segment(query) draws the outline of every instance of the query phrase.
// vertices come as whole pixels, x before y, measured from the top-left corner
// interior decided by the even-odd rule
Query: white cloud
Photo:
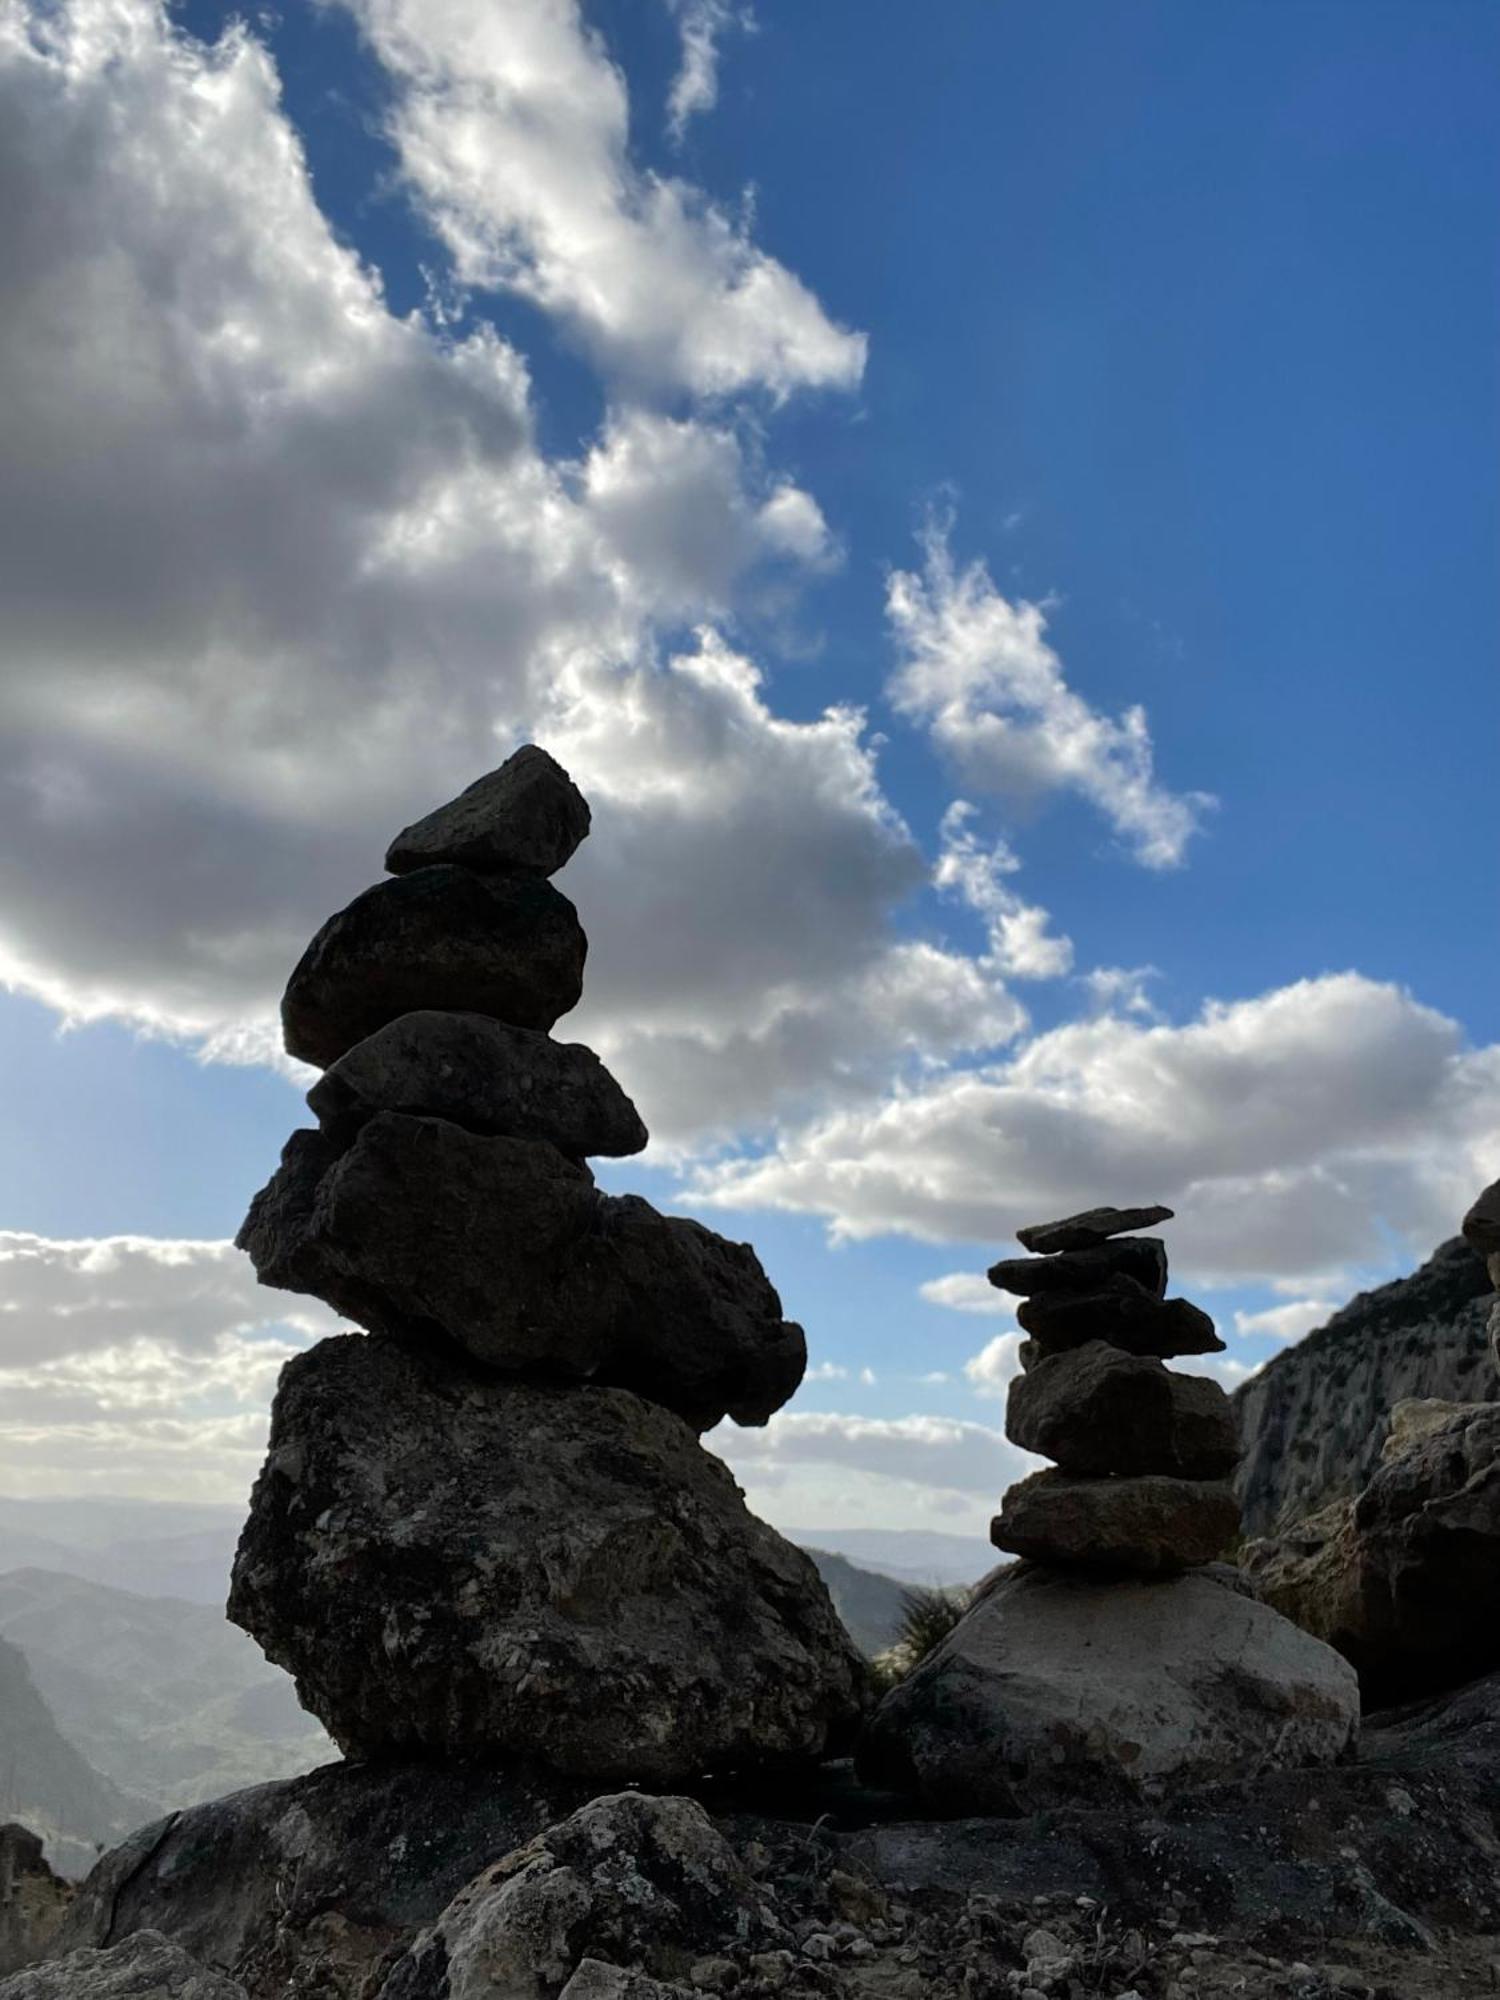
[[[1059,978],[1071,969],[1074,949],[1069,939],[1051,934],[1049,914],[1039,906],[1028,904],[1009,887],[1008,880],[1021,866],[1005,841],[984,848],[970,824],[976,810],[970,803],[960,800],[949,806],[941,825],[942,846],[934,875],[935,887],[965,902],[986,924],[989,944],[983,962],[1000,975],[1031,979]]]
[[[702,1172],[695,1199],[745,1209],[763,1206],[822,1214],[844,1238],[899,1231],[934,1241],[1003,1243],[1019,1225],[1101,1202],[1164,1201],[1178,1212],[1167,1234],[1177,1270],[1205,1283],[1302,1277],[1304,1286],[1341,1267],[1389,1268],[1393,1236],[1415,1257],[1451,1231],[1500,1151],[1500,1050],[1468,1048],[1457,1025],[1397,987],[1349,973],[1298,982],[1247,1001],[1207,1004],[1197,1020],[1174,1027],[1109,1016],[1060,1027],[1024,1042],[1008,1061],[940,1074],[873,1107],[848,1106],[786,1134],[765,1157],[732,1159]]]
[[[982,1273],[961,1271],[946,1274],[923,1282],[919,1287],[920,1296],[931,1303],[966,1313],[1013,1317],[1013,1302],[991,1285]]]
[[[865,338],[835,324],[805,285],[753,242],[748,228],[683,180],[642,173],[629,161],[627,87],[598,36],[586,28],[575,0],[385,0],[345,0],[399,89],[391,129],[407,181],[466,285],[515,291],[559,319],[609,374],[641,387],[717,396],[764,388],[777,398],[804,387],[853,388],[864,370]],[[704,108],[715,24],[700,0],[684,20],[697,34],[685,81],[686,112]]]
[[[1176,866],[1210,801],[1206,794],[1168,792],[1155,777],[1151,741],[1144,710],[1132,706],[1118,721],[1100,714],[1067,684],[1058,654],[1046,642],[1043,608],[1024,601],[1013,604],[999,593],[981,561],[955,568],[944,527],[934,524],[923,538],[923,572],[894,571],[888,582],[887,616],[902,659],[889,687],[897,710],[926,726],[965,784],[1024,808],[1055,792],[1071,791],[1089,800],[1146,867]]]
[[[904,1480],[953,1492],[996,1497],[1015,1476],[1019,1455],[1000,1432],[979,1424],[942,1416],[918,1415],[894,1419],[834,1413],[782,1411],[762,1429],[744,1431],[722,1426],[704,1440],[739,1473],[752,1474],[799,1464],[831,1465],[885,1478]]]
[[[376,874],[388,835],[531,735],[559,753],[592,795],[597,830],[566,877],[592,936],[588,1003],[576,1031],[597,1033],[664,1142],[677,1145],[834,1094],[871,1095],[898,1069],[1007,1041],[1026,1019],[993,971],[893,926],[893,912],[928,879],[925,862],[882,792],[862,715],[841,707],[799,723],[777,716],[757,668],[712,626],[663,660],[660,628],[721,619],[761,572],[826,567],[838,554],[815,499],[765,464],[756,434],[737,424],[614,408],[575,462],[548,461],[534,436],[525,363],[490,330],[453,344],[418,320],[391,316],[377,278],[335,240],[316,205],[268,55],[238,30],[212,50],[170,31],[153,0],[72,0],[0,15],[0,397],[10,414],[0,488],[7,643],[0,697],[0,978],[78,1019],[112,1014],[246,1061],[272,1056],[279,987],[316,926]],[[521,122],[529,76],[559,119],[615,103],[623,86],[567,6],[489,11],[474,58],[513,78]],[[475,10],[448,0],[420,12],[425,31],[461,41]],[[545,146],[531,165],[568,179],[568,160]]]
[[[1340,1302],[1313,1298],[1293,1299],[1286,1304],[1257,1311],[1236,1310],[1234,1317],[1234,1330],[1237,1335],[1250,1338],[1263,1337],[1282,1343],[1296,1342],[1315,1328],[1324,1324],[1337,1309]]]
[[[670,88],[668,103],[668,129],[675,142],[680,144],[691,119],[712,110],[718,99],[719,41],[730,27],[751,25],[749,10],[738,10],[726,0],[667,0],[678,21],[681,44],[680,66]]]
[[[977,1395],[1004,1400],[1011,1384],[1021,1372],[1020,1349],[1026,1337],[1019,1330],[997,1335],[964,1364],[964,1372]]]

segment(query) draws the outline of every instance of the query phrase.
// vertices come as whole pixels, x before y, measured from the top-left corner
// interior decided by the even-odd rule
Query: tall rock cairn
[[[648,1135],[632,1104],[592,1051],[548,1034],[579,998],[587,944],[574,907],[550,882],[590,830],[587,802],[551,756],[531,745],[393,841],[382,880],[327,922],[294,970],[281,1008],[288,1052],[323,1069],[307,1098],[319,1127],[295,1132],[238,1237],[264,1284],[319,1297],[367,1331],[323,1341],[284,1369],[273,1409],[270,1446],[234,1566],[229,1615],[295,1676],[302,1700],[347,1752],[488,1753],[589,1777],[671,1782],[703,1770],[821,1754],[855,1718],[863,1672],[810,1561],[749,1514],[728,1471],[696,1438],[724,1418],[761,1425],[799,1386],[807,1354],[752,1250],[636,1198],[601,1194],[585,1160],[638,1152]]]
[[[1230,1400],[1217,1382],[1168,1370],[1166,1359],[1223,1350],[1210,1317],[1182,1298],[1168,1299],[1166,1246],[1156,1237],[1128,1234],[1171,1219],[1172,1210],[1158,1206],[1130,1209],[1103,1208],[1017,1231],[1030,1257],[1001,1260],[988,1273],[992,1285],[1023,1297],[1016,1316],[1029,1338],[1022,1347],[1023,1374],[1010,1386],[1005,1431],[1011,1441],[1056,1463],[1010,1488],[990,1531],[996,1547],[1039,1563],[1140,1576],[1175,1572],[1219,1557],[1237,1533],[1240,1508],[1228,1480],[1239,1451]]]

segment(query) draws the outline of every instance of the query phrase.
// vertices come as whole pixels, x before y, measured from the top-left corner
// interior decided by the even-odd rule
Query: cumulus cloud
[[[1019,1330],[997,1335],[964,1364],[964,1373],[977,1394],[986,1397],[1005,1399],[1012,1381],[1021,1373],[1020,1349],[1025,1337]]]
[[[315,927],[372,878],[388,835],[530,735],[559,753],[592,795],[597,831],[565,878],[592,935],[589,1000],[577,1032],[596,1032],[666,1144],[804,1105],[825,1086],[869,1095],[887,1069],[1004,1043],[1026,1019],[993,969],[894,927],[893,913],[927,881],[927,864],[881,789],[862,714],[840,707],[795,723],[776,714],[758,667],[717,628],[759,573],[825,569],[839,554],[815,499],[767,463],[755,432],[735,422],[615,406],[574,460],[549,460],[537,446],[524,361],[486,327],[459,340],[388,311],[378,277],[336,241],[319,209],[266,52],[241,29],[211,48],[172,31],[155,0],[72,0],[10,9],[0,21],[0,390],[11,416],[0,482],[0,587],[7,599],[7,651],[0,706],[0,977],[78,1019],[114,1014],[244,1060],[273,1056],[278,988]],[[510,75],[524,125],[530,76],[557,118],[622,103],[623,84],[569,7],[489,9],[471,52],[497,102]],[[370,12],[380,47],[425,33],[458,64],[476,11],[456,4]],[[546,147],[528,165],[533,188],[573,170]],[[696,624],[699,636],[662,654],[662,631]]]
[[[836,324],[801,280],[754,243],[747,226],[681,179],[643,173],[629,160],[627,86],[599,37],[586,28],[575,0],[510,0],[501,8],[479,0],[344,0],[399,89],[390,129],[408,185],[449,252],[462,284],[519,293],[559,320],[609,374],[639,388],[718,396],[760,389],[778,398],[802,388],[853,388],[864,370],[865,338]],[[712,53],[726,10],[698,1],[684,8],[685,65],[673,94],[686,116],[705,107],[715,72]]]
[[[995,1495],[1014,1477],[1018,1454],[1000,1432],[972,1422],[941,1416],[919,1415],[894,1419],[833,1413],[782,1411],[762,1429],[741,1431],[724,1426],[710,1434],[707,1443],[738,1472],[750,1473],[802,1464],[829,1465],[971,1495]]]
[[[1415,1257],[1452,1229],[1500,1150],[1500,1051],[1467,1047],[1458,1025],[1397,987],[1349,973],[1302,981],[1235,1004],[1209,1003],[1196,1020],[1176,1026],[1111,1016],[1068,1024],[1024,1041],[1009,1060],[944,1073],[870,1108],[846,1107],[788,1134],[765,1156],[724,1161],[701,1174],[697,1198],[742,1209],[763,1206],[823,1214],[838,1237],[862,1237],[895,1230],[933,1241],[1002,1242],[1035,1217],[1120,1200],[1163,1200],[1179,1212],[1170,1232],[1175,1268],[1203,1283],[1320,1277],[1348,1266],[1387,1267],[1395,1238]]]
[[[1091,802],[1143,865],[1159,869],[1179,864],[1210,800],[1206,794],[1170,792],[1156,778],[1147,718],[1139,706],[1117,719],[1100,714],[1066,682],[1061,660],[1045,638],[1046,618],[1040,605],[1003,598],[982,562],[955,566],[944,525],[932,524],[923,538],[923,570],[893,572],[887,584],[887,616],[901,659],[890,685],[891,700],[903,714],[925,725],[965,785],[1025,808],[1056,792],[1073,792]]]
[[[999,974],[1028,979],[1056,978],[1068,973],[1074,960],[1071,940],[1051,933],[1048,912],[1019,898],[1008,882],[1021,866],[1007,843],[998,840],[986,848],[972,826],[976,808],[962,799],[949,806],[941,825],[941,848],[934,876],[935,887],[961,900],[985,922],[989,943],[983,962]]]
[[[973,1314],[1013,1316],[1013,1306],[1008,1298],[991,1285],[982,1273],[961,1271],[946,1274],[923,1282],[919,1287],[920,1296],[929,1302],[954,1310]]]
[[[1301,1298],[1276,1306],[1256,1311],[1237,1310],[1234,1315],[1234,1331],[1238,1336],[1248,1338],[1267,1338],[1279,1343],[1292,1343],[1298,1341],[1315,1328],[1324,1324],[1338,1308],[1339,1300]]]

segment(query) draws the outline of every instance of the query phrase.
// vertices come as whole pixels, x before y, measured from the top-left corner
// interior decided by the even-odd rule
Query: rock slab
[[[382,1340],[345,1335],[323,1342],[286,1365],[273,1407],[270,1445],[235,1561],[228,1614],[297,1678],[299,1696],[348,1753],[499,1753],[598,1781],[669,1784],[706,1771],[817,1758],[848,1733],[861,1708],[866,1674],[809,1559],[749,1513],[731,1475],[671,1413],[619,1389],[557,1390],[483,1382],[466,1369]]]
[[[524,745],[494,771],[482,777],[449,802],[403,830],[390,844],[384,866],[395,875],[442,863],[458,864],[479,873],[519,873],[548,878],[565,864],[589,832],[591,817],[586,801],[560,764],[538,745]]]
[[[794,1393],[807,1364],[803,1330],[782,1318],[779,1298],[749,1246],[733,1244],[688,1218],[662,1216],[644,1199],[599,1194],[587,1169],[541,1141],[479,1137],[443,1120],[381,1111],[365,1122],[345,1152],[315,1131],[294,1134],[272,1181],[256,1196],[238,1239],[265,1285],[316,1295],[367,1328],[424,1347],[458,1347],[488,1369],[550,1380],[592,1380],[638,1390],[704,1431],[729,1415],[742,1424],[761,1424]]]
[[[422,1009],[397,1018],[346,1052],[316,1081],[307,1098],[326,1134],[347,1144],[375,1112],[388,1111],[440,1118],[481,1136],[545,1140],[573,1159],[629,1156],[645,1147],[649,1135],[633,1104],[596,1055],[582,1044],[557,1043],[543,1034],[470,1013]]]
[[[1333,1762],[1353,1745],[1359,1720],[1358,1684],[1348,1662],[1275,1612],[1201,1574],[1123,1583],[1053,1572],[1021,1564],[994,1573],[949,1638],[876,1710],[858,1755],[868,1779],[916,1792],[932,1810],[965,1814],[1025,1814],[1070,1801],[1100,1806],[1158,1799],[1188,1785],[1258,1778],[1282,1768]]]
[[[999,1548],[1034,1561],[1085,1567],[1102,1572],[1151,1576],[1213,1561],[1234,1538],[1239,1526],[1239,1506],[1228,1484],[1152,1475],[1126,1478],[1077,1478],[1047,1468],[1008,1488],[991,1529],[991,1541]]]
[[[1127,1232],[1154,1227],[1173,1218],[1173,1211],[1162,1204],[1130,1208],[1102,1206],[1051,1222],[1027,1226],[1016,1231],[1016,1237],[1028,1251],[1040,1254],[1091,1248]]]
[[[1058,1252],[1047,1256],[1003,1259],[988,1269],[988,1280],[997,1288],[1027,1297],[1052,1298],[1107,1290],[1116,1278],[1129,1278],[1159,1300],[1165,1293],[1168,1269],[1165,1245],[1158,1237],[1129,1237],[1091,1248]]]
[[[294,969],[281,1005],[285,1047],[294,1056],[323,1069],[393,1019],[427,1008],[479,1013],[519,1027],[547,1032],[580,999],[587,942],[573,905],[547,882],[533,877],[483,877],[461,867],[441,864],[378,883],[324,923]]]
[[[1208,1378],[1172,1372],[1156,1359],[1129,1355],[1100,1341],[1041,1358],[1011,1384],[1006,1409],[1006,1436],[1022,1448],[1055,1461],[1065,1473],[1087,1476],[1163,1473],[1189,1480],[1218,1480],[1230,1474],[1238,1456],[1238,1441],[1231,1402],[1221,1386]]]
[[[1056,1352],[1100,1339],[1127,1352],[1163,1359],[1222,1351],[1225,1345],[1207,1314],[1183,1298],[1163,1299],[1124,1274],[1096,1292],[1026,1297],[1016,1311],[1017,1322],[1045,1351]]]

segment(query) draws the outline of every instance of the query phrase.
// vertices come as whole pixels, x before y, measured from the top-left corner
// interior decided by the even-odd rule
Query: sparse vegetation
[[[903,1592],[898,1636],[893,1644],[871,1662],[877,1685],[884,1691],[904,1680],[950,1633],[968,1608],[973,1591],[962,1587],[916,1587]]]

